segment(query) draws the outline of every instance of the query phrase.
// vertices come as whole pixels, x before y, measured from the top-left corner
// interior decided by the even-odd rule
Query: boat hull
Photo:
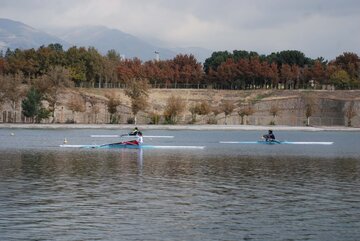
[[[94,145],[67,145],[63,144],[65,145],[60,145],[60,147],[67,148],[75,148],[94,149],[125,149],[123,148],[130,149],[196,149],[200,150],[205,149],[205,146],[165,146],[145,145],[138,145],[118,144],[114,144]]]
[[[334,143],[332,142],[301,142],[285,141],[281,141],[275,140],[277,141],[221,141],[218,143],[225,144],[258,144],[273,145],[280,144],[297,145],[331,145]]]

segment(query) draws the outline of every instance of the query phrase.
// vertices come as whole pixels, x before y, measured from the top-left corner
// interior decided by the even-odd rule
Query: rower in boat
[[[263,135],[263,139],[264,138],[266,142],[271,142],[275,141],[276,137],[275,139],[275,135],[274,135],[272,130],[268,130],[268,134]]]
[[[135,127],[132,132],[131,132],[127,135],[131,136],[135,136],[139,134],[142,136],[142,133],[137,129],[139,128]]]
[[[144,141],[142,133],[139,130],[136,135],[130,135],[129,133],[129,136],[135,137],[131,139],[133,140],[118,142],[119,143],[108,144],[111,145],[126,145],[137,146],[141,145]]]

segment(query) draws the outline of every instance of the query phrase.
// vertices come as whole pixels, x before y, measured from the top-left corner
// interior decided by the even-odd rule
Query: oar
[[[98,138],[115,138],[128,136],[133,137],[133,136],[127,134],[123,134],[121,135],[91,135],[91,137]],[[149,136],[146,135],[142,137],[149,138],[174,138],[174,136]]]

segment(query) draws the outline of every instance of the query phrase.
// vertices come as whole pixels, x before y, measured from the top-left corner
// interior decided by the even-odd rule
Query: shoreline
[[[287,126],[277,125],[273,126],[267,125],[268,126],[248,125],[147,125],[139,124],[141,125],[136,125],[139,129],[144,130],[209,130],[252,130],[256,131],[259,130],[266,130],[271,129],[277,131],[285,130],[290,131],[360,131],[360,128],[349,127],[341,126]],[[0,125],[0,129],[132,129],[136,126],[133,124],[20,124],[2,123]]]

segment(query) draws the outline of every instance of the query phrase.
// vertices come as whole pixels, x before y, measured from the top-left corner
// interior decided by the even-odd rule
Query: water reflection
[[[28,239],[30,234],[38,239],[77,240],[121,240],[242,240],[355,240],[359,239],[360,196],[358,192],[360,181],[359,158],[345,158],[274,157],[227,155],[212,156],[206,153],[198,153],[182,151],[130,150],[102,150],[28,151],[24,150],[14,152],[0,151],[0,232],[2,240],[13,239]]]
[[[3,152],[0,159],[0,171],[1,177],[14,176],[25,176],[35,178],[47,176],[65,175],[74,176],[95,176],[105,174],[142,174],[172,177],[192,176],[203,177],[214,176],[227,178],[233,176],[244,179],[254,177],[274,175],[279,178],[316,178],[320,173],[322,177],[330,175],[335,178],[349,180],[357,179],[359,174],[359,160],[355,158],[327,158],[291,157],[283,156],[279,157],[223,156],[221,157],[217,156],[213,157],[205,155],[193,155],[192,153],[180,152],[175,153],[171,152],[159,152],[148,150],[136,149],[116,151],[102,150],[95,151],[91,150],[73,151],[43,151],[45,152],[33,151]]]

